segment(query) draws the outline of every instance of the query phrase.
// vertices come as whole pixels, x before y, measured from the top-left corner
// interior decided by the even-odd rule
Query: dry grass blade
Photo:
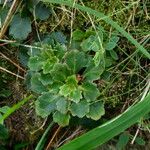
[[[2,67],[0,67],[0,70],[4,71],[12,75],[17,77],[18,78],[25,80],[25,78],[10,71]]]
[[[17,0],[14,0],[9,10],[6,18],[0,32],[0,39],[2,39],[7,30],[7,29],[9,25],[16,10],[20,5],[22,1],[22,0],[21,1]],[[5,6],[5,2],[4,4],[3,8]]]

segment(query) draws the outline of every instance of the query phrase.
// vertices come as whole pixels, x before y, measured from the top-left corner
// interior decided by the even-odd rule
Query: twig
[[[67,141],[71,140],[72,139],[77,135],[83,132],[83,130],[81,130],[81,126],[79,126],[74,132],[74,133],[64,140],[57,145],[57,147],[59,147],[64,143]]]
[[[25,78],[10,71],[2,67],[0,67],[0,70],[4,71],[12,75],[17,77],[18,78],[25,80]]]
[[[136,138],[137,137],[140,130],[139,127],[138,128],[131,142],[132,146],[133,145]]]
[[[21,4],[21,0],[20,3],[19,2],[19,0],[14,0],[10,8],[6,18],[0,32],[0,39],[2,39],[7,30],[8,27],[11,21],[12,17],[15,12],[17,8],[17,6],[19,6]],[[17,4],[19,3],[19,5]]]
[[[40,127],[36,130],[35,131],[31,132],[32,135],[41,130],[43,130],[43,128],[45,125],[47,121],[47,118],[46,118]]]
[[[26,72],[24,69],[14,62],[5,55],[4,54],[0,52],[0,54],[3,58],[7,60],[19,69],[24,72]]]
[[[145,89],[143,95],[141,99],[141,101],[143,101],[149,91],[150,87],[150,79],[148,79],[146,88]]]
[[[52,137],[47,146],[45,150],[50,150],[51,145],[56,136],[59,132],[61,128],[60,126],[59,126]]]

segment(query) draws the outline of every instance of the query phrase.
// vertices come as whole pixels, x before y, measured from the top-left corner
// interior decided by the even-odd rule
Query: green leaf
[[[71,100],[72,101],[76,103],[78,103],[82,98],[82,92],[79,88],[71,92],[69,97]]]
[[[41,57],[35,56],[34,57],[30,57],[28,64],[29,69],[32,71],[37,71],[41,70],[43,65],[44,61]]]
[[[19,52],[18,50],[18,55],[19,61],[22,65],[23,67],[27,68],[27,67],[29,60],[28,49],[26,48],[20,47]]]
[[[2,89],[0,92],[0,97],[4,97],[5,98],[9,97],[12,93],[10,90]]]
[[[64,145],[57,149],[60,150],[90,150],[94,149],[99,146],[103,144],[111,139],[115,136],[122,132],[126,129],[130,127],[132,125],[138,122],[141,118],[142,117],[149,112],[150,112],[150,93],[148,96],[147,95],[143,101],[140,101],[136,104],[129,107],[125,112],[105,123],[100,126],[99,126],[94,129],[93,129],[77,138],[73,140],[69,143]]]
[[[87,62],[87,60],[85,54],[82,52],[77,51],[79,50],[72,50],[66,54],[64,60],[65,58],[65,61],[68,66],[72,71],[72,73],[76,74],[77,73],[84,67],[86,66]]]
[[[105,67],[105,60],[103,50],[102,49],[97,52],[96,53],[93,59],[94,60],[95,66],[96,66],[100,65]]]
[[[72,103],[70,107],[70,110],[73,116],[78,116],[79,118],[83,118],[89,111],[89,105],[86,100],[83,100],[78,103]]]
[[[58,112],[56,112],[53,114],[53,118],[54,122],[58,123],[59,125],[63,127],[69,125],[70,115],[68,114],[63,114],[57,111]]]
[[[84,39],[82,43],[81,44],[81,48],[85,51],[92,51],[90,50],[97,52],[101,49],[102,51],[103,49],[102,45],[103,43],[103,35],[102,31],[98,31],[97,34],[93,35],[90,35],[85,41]]]
[[[71,71],[69,69],[67,65],[67,64],[56,63],[50,73],[51,73],[51,75],[53,79],[53,80],[57,81],[61,81],[62,82],[66,80],[67,76],[69,76]]]
[[[40,73],[36,73],[32,75],[31,80],[31,90],[37,93],[40,93],[48,91],[47,90],[47,89],[42,83],[40,80],[40,76],[41,78]]]
[[[55,56],[54,53],[53,49],[52,49],[51,45],[43,44],[42,45],[42,50],[40,54],[41,58],[43,58],[45,61],[49,59],[52,60],[53,60]]]
[[[0,116],[0,123],[1,123],[13,113],[17,110],[29,100],[34,97],[31,95],[25,98],[21,101],[20,101],[16,104],[11,107],[9,108],[11,109],[7,109],[7,110],[2,116],[1,118]]]
[[[99,42],[94,35],[91,35],[90,37],[85,40],[81,43],[81,48],[85,51],[91,51],[91,50],[96,52],[99,51],[100,47],[100,46]]]
[[[41,83],[45,86],[49,85],[53,83],[52,76],[49,74],[42,74],[41,72],[39,79],[40,82],[41,80]]]
[[[62,82],[54,81],[49,88],[51,92],[56,94],[57,92],[57,95],[59,91],[61,86],[63,86],[63,83]]]
[[[8,139],[9,135],[9,133],[7,129],[2,125],[0,123],[0,139],[4,140]]]
[[[35,148],[35,150],[40,150],[44,149],[45,144],[48,139],[48,136],[50,132],[50,129],[51,131],[54,124],[54,122],[51,122],[46,129],[43,134],[41,138],[40,139],[40,140],[37,144]]]
[[[89,102],[92,101],[96,100],[96,99],[99,95],[100,94],[98,89],[97,88],[96,84],[89,82],[85,82],[85,84],[84,82],[82,86],[84,98]]]
[[[40,56],[41,54],[41,45],[38,43],[34,43],[33,46],[32,46],[26,49],[28,50],[27,54],[31,57],[32,55],[32,57],[36,56]],[[43,60],[45,60],[44,58]],[[22,48],[22,47],[21,46],[21,48]]]
[[[117,53],[113,50],[111,50],[110,53],[111,57],[115,60],[118,60],[119,59]]]
[[[120,135],[119,138],[119,139],[116,146],[117,149],[120,150],[124,149],[127,144],[128,144],[129,140],[129,135],[124,133]]]
[[[23,18],[19,15],[18,14],[14,16],[12,21],[10,25],[9,34],[13,36],[14,39],[23,40],[25,40],[30,32],[31,32],[32,28],[31,30],[31,23],[30,18],[26,17],[28,18]]]
[[[104,72],[105,68],[105,64],[103,65],[99,64],[98,66],[95,66],[94,62],[92,61],[85,70],[83,74],[83,78],[84,76],[85,80],[90,81],[98,80],[99,79],[101,74]]]
[[[59,32],[52,32],[50,36],[50,37],[55,43],[66,44],[67,42],[66,37],[63,33],[58,31]]]
[[[59,93],[64,96],[66,97],[72,92],[77,89],[77,84],[78,82],[75,75],[71,75],[73,76],[69,76],[66,80],[66,84],[64,84],[64,85],[60,87],[60,89]]]
[[[39,96],[35,103],[36,107],[36,113],[40,116],[44,118],[51,114],[56,108],[56,102],[57,102],[59,97],[58,96],[53,94],[54,93],[49,92],[45,92],[40,96]]]
[[[114,61],[111,57],[109,57],[105,58],[105,60],[106,64],[105,64],[107,68],[113,65]]]
[[[117,45],[118,40],[119,42],[119,37],[115,36],[112,36],[107,44],[106,43],[105,49],[108,50],[113,50]]]
[[[88,112],[87,117],[93,119],[94,120],[98,120],[102,117],[101,116],[105,114],[105,111],[103,102],[97,102],[90,105],[89,114]]]
[[[0,8],[0,28],[2,28],[2,26],[7,16],[9,10],[6,6],[5,9]],[[1,4],[1,3],[0,2],[0,4]]]
[[[60,97],[56,104],[57,106],[57,110],[63,114],[66,114],[68,110],[68,104],[67,100],[63,97]]]
[[[59,43],[56,43],[54,47],[55,54],[58,59],[61,60],[67,51],[67,49],[66,45],[63,45]],[[62,40],[62,42],[65,42],[65,41]],[[65,44],[66,43],[64,43],[64,44]]]
[[[150,53],[140,44],[131,36],[133,35],[131,35],[124,30],[125,29],[121,27],[116,23],[118,22],[113,21],[110,17],[105,15],[102,13],[92,9],[88,7],[86,7],[76,3],[74,5],[74,1],[58,0],[42,0],[43,2],[47,2],[51,3],[64,5],[75,8],[88,13],[89,14],[94,16],[100,19],[105,21],[106,23],[110,25],[118,31],[125,37],[133,44],[137,47],[136,48],[148,58],[150,59]]]
[[[73,32],[73,36],[72,34],[73,38],[73,40],[77,41],[81,41],[85,36],[85,33],[82,31],[78,29],[77,29]]]
[[[11,108],[7,106],[4,106],[0,108],[0,112],[4,114]]]
[[[0,112],[0,118],[1,120],[0,124],[4,125],[2,124],[4,124],[4,120],[1,119],[2,118],[2,114]]]
[[[43,69],[43,73],[46,74],[51,72],[53,68],[54,65],[56,65],[54,64],[58,62],[58,59],[55,57],[50,58],[52,59],[47,59],[44,63],[42,69]]]
[[[136,144],[143,146],[146,144],[146,143],[143,138],[139,137],[135,137],[137,138],[135,140]]]
[[[35,8],[35,15],[37,19],[44,20],[48,19],[51,13],[50,8],[47,8],[45,4],[44,6],[44,4],[40,2],[40,3],[37,4]]]

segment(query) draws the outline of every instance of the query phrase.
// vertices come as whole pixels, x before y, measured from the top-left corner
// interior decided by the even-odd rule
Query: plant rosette
[[[100,93],[94,81],[99,79],[101,74],[103,73],[104,69],[103,65],[99,64],[100,65],[95,65],[93,58],[93,56],[88,53],[84,51],[80,51],[75,49],[69,50],[63,45],[57,44],[53,49],[50,45],[45,45],[40,49],[35,49],[30,54],[28,65],[31,78],[30,81],[31,86],[31,90],[40,95],[35,102],[37,114],[44,118],[48,116],[52,113],[53,115],[53,120],[61,126],[65,126],[69,124],[70,116],[76,116],[82,118],[85,116],[92,119],[96,120],[100,119],[104,112],[104,106],[102,101],[98,101],[98,96],[99,98]]]

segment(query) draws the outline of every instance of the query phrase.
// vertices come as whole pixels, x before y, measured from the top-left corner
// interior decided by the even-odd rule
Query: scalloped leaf
[[[41,57],[35,56],[34,57],[30,57],[28,64],[28,68],[29,67],[31,71],[37,71],[41,70],[43,65],[44,61]]]
[[[43,73],[46,74],[51,72],[53,68],[53,67],[55,64],[56,63],[59,61],[56,57],[54,57],[47,59],[44,63],[42,69],[43,69]]]
[[[78,103],[72,103],[70,107],[70,110],[73,116],[78,116],[80,118],[84,117],[89,111],[89,105],[87,101],[85,100],[83,100]]]
[[[92,61],[85,70],[83,74],[83,78],[84,76],[85,80],[90,81],[98,80],[100,77],[100,75],[104,72],[105,68],[105,66],[100,64],[97,66],[96,67],[93,61]]]
[[[86,55],[82,52],[77,51],[79,50],[72,50],[66,54],[64,60],[65,58],[65,61],[68,66],[72,71],[73,74],[75,74],[79,72],[82,68],[86,66],[87,62]]]
[[[59,93],[60,94],[64,96],[67,97],[71,92],[76,91],[78,85],[77,84],[78,82],[75,75],[71,75],[73,76],[69,76],[66,80],[66,85],[65,83],[62,87],[61,85]]]
[[[82,98],[82,92],[79,88],[75,90],[70,93],[69,97],[71,100],[72,101],[76,103],[78,103]]]
[[[88,112],[87,117],[93,119],[94,120],[98,120],[102,117],[101,116],[105,114],[105,111],[103,102],[97,102],[90,105],[90,107],[89,114]]]
[[[63,114],[66,114],[68,110],[68,100],[67,102],[66,98],[62,97],[60,97],[56,104],[57,106],[57,110]]]
[[[49,92],[45,92],[40,96],[39,96],[35,103],[36,107],[36,113],[40,116],[44,118],[51,114],[56,108],[56,102],[57,102],[59,97],[58,96],[53,94],[54,93]]]
[[[35,14],[36,18],[41,19],[39,20],[44,20],[48,19],[51,13],[50,8],[46,7],[46,5],[41,2],[37,4],[35,8]]]
[[[42,83],[40,80],[41,75],[39,74],[41,73],[36,73],[32,75],[31,80],[31,90],[35,92],[40,94],[40,93],[48,91],[47,90],[47,89]]]
[[[49,74],[42,74],[41,72],[41,77],[40,75],[39,79],[44,86],[51,85],[53,83],[52,76]]]
[[[25,40],[30,32],[32,31],[31,26],[31,22],[30,18],[26,17],[27,18],[23,18],[18,14],[16,15],[15,15],[11,23],[10,24],[9,34],[13,36],[14,39],[23,40]]]
[[[96,100],[96,99],[99,95],[100,94],[98,89],[97,88],[96,84],[89,82],[85,82],[85,84],[84,82],[82,86],[84,98],[89,102],[92,101]]]
[[[53,79],[53,80],[57,81],[61,81],[62,82],[66,80],[69,75],[70,77],[71,73],[71,72],[68,67],[67,64],[56,63],[50,73],[51,73],[51,75]]]
[[[53,118],[54,122],[58,123],[61,127],[63,127],[69,125],[70,115],[68,114],[63,114],[57,111],[57,113],[56,111],[53,115]]]

